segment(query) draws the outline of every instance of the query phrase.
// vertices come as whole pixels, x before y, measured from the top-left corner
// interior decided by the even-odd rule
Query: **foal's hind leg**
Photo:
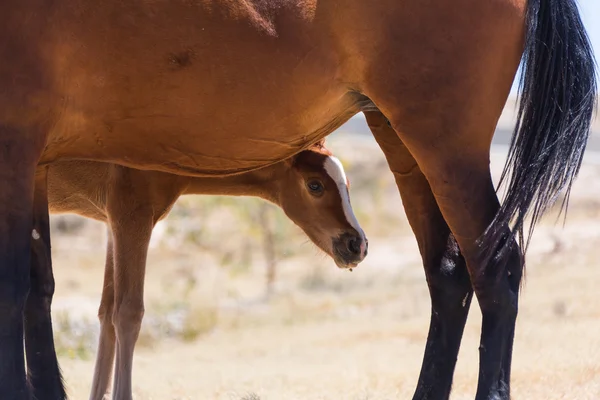
[[[113,324],[114,294],[114,284],[113,280],[114,270],[113,245],[112,231],[108,228],[108,234],[105,269],[101,301],[98,314],[101,327],[91,392],[90,393],[90,400],[103,400],[109,391],[114,362],[115,350],[115,328]]]
[[[447,399],[450,393],[453,374],[473,292],[464,260],[452,235],[441,213],[428,183],[415,161],[382,114],[378,112],[365,112],[367,122],[376,140],[383,151],[398,186],[406,214],[417,240],[422,257],[431,299],[431,320],[422,368],[414,399]]]
[[[26,303],[24,324],[28,375],[29,381],[32,387],[34,397],[39,400],[48,399],[54,400],[67,398],[62,383],[62,379],[55,351],[51,315],[51,304],[55,286],[51,258],[50,233],[47,192],[47,168],[41,167],[36,173],[33,211],[32,252],[30,273],[31,287]]]

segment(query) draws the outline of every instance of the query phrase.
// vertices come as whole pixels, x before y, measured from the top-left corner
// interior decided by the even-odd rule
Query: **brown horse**
[[[30,379],[37,394],[61,393],[57,367],[34,371],[53,355],[48,323],[38,323],[37,313],[48,313],[53,291],[50,268],[38,276],[29,269],[32,228],[41,235],[33,257],[49,257],[45,176],[35,168],[63,159],[102,161],[136,168],[199,176],[226,176],[268,166],[290,157],[332,132],[355,113],[363,111],[395,174],[403,202],[421,250],[432,302],[431,326],[415,398],[444,399],[449,396],[455,363],[472,294],[476,294],[483,315],[477,399],[509,398],[512,346],[522,268],[522,251],[515,238],[528,214],[536,219],[576,177],[584,151],[596,94],[595,67],[592,52],[574,0],[379,0],[184,0],[162,1],[124,0],[4,0],[0,6],[0,235],[0,389],[6,399],[28,398],[22,340],[24,327]],[[489,150],[493,133],[521,59],[524,67],[520,113],[506,168],[510,174],[505,202],[500,206],[489,172]]]
[[[48,170],[48,198],[50,211],[54,213],[75,213],[107,223],[110,227],[105,270],[105,277],[99,314],[101,329],[95,372],[90,399],[104,399],[109,387],[116,345],[116,363],[113,399],[131,399],[133,354],[144,312],[143,293],[146,258],[152,230],[155,224],[166,216],[181,194],[211,194],[260,197],[281,207],[288,217],[300,227],[314,243],[334,259],[340,268],[354,268],[367,254],[367,240],[353,213],[348,193],[348,182],[341,163],[320,143],[288,160],[254,171],[229,177],[215,178],[196,178],[151,171],[142,171],[105,163],[82,161],[68,161],[53,163]]]

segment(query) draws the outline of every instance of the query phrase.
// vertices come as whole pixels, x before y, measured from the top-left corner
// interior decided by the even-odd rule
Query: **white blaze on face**
[[[327,173],[333,180],[337,184],[342,202],[343,211],[348,223],[358,232],[364,237],[364,233],[359,224],[354,214],[351,206],[347,184],[347,179],[341,162],[335,156],[330,156],[325,159],[324,166]]]

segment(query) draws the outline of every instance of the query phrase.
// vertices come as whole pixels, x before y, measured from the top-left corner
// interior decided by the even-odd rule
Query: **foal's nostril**
[[[360,242],[360,240],[356,238],[350,238],[347,243],[347,247],[350,253],[357,255],[361,253]]]

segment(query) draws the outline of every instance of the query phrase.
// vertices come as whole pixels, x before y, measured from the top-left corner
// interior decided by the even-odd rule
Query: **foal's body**
[[[509,398],[512,347],[522,266],[521,251],[507,231],[510,220],[517,216],[517,228],[530,209],[538,216],[576,176],[585,147],[596,89],[592,54],[574,0],[378,0],[202,0],[190,1],[104,0],[4,0],[0,5],[0,177],[5,186],[0,195],[0,390],[9,400],[27,397],[22,336],[42,323],[47,333],[51,326],[30,313],[48,314],[53,288],[28,275],[31,228],[47,225],[44,173],[35,176],[36,166],[67,158],[102,161],[138,168],[201,176],[221,176],[268,166],[292,155],[330,133],[357,112],[363,111],[397,179],[405,208],[421,249],[432,300],[431,327],[415,398],[445,399],[449,396],[456,357],[472,293],[476,293],[483,316],[477,399]],[[519,123],[508,164],[514,173],[501,208],[489,172],[489,147],[522,55],[525,54],[525,88]],[[33,386],[60,387],[56,370],[34,375]],[[41,361],[27,351],[28,367],[36,369]],[[40,233],[46,249],[51,245],[47,230]],[[52,354],[51,342],[38,345]],[[36,335],[26,334],[26,341],[35,342]]]
[[[187,194],[211,194],[260,197],[282,207],[286,214],[342,266],[354,267],[366,256],[366,239],[354,216],[347,194],[347,181],[335,181],[346,176],[338,160],[319,144],[293,158],[259,170],[225,178],[197,178],[152,171],[142,171],[106,163],[79,161],[58,162],[48,167],[48,202],[51,213],[74,213],[107,223],[109,230],[104,284],[99,312],[101,331],[90,400],[103,400],[109,389],[116,344],[115,379],[112,399],[123,400],[132,398],[132,365],[134,349],[144,313],[143,293],[146,257],[152,229],[157,222],[166,216],[179,196]],[[320,242],[324,235],[315,231],[341,233],[348,241],[340,244],[346,248],[331,250],[330,244]],[[306,185],[323,184],[322,193],[313,197]]]

